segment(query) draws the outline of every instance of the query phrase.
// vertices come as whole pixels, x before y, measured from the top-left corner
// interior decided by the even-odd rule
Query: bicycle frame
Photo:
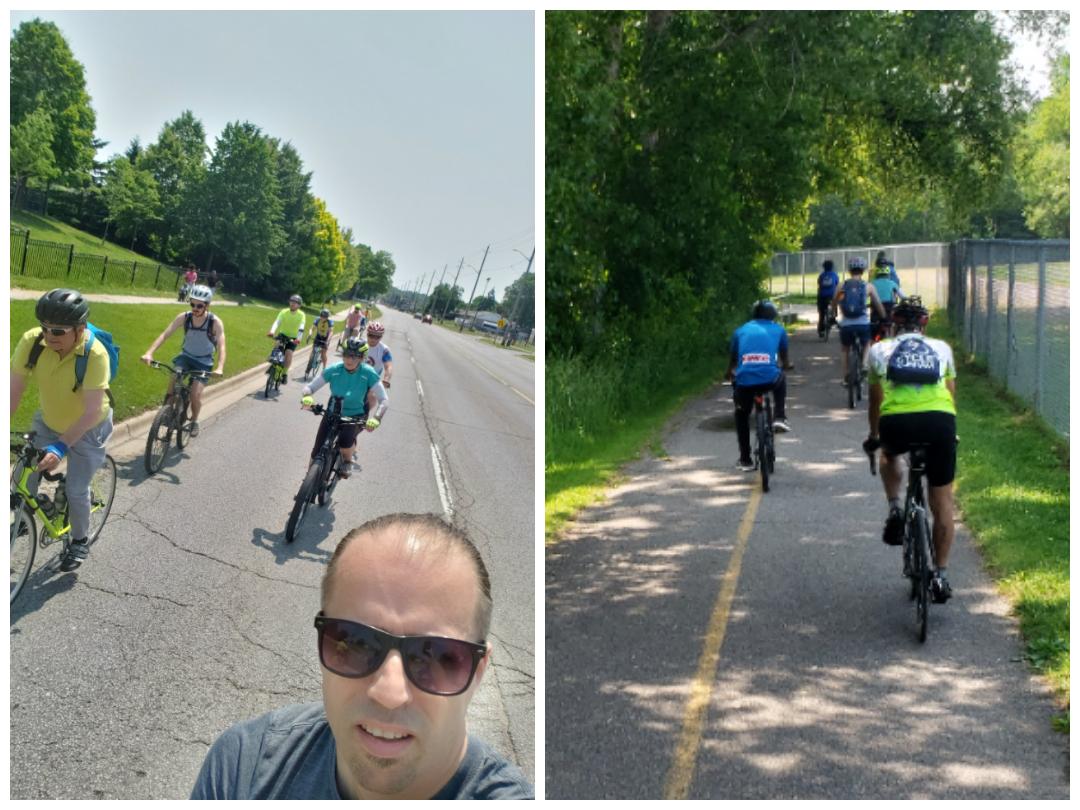
[[[46,547],[70,534],[71,526],[66,522],[69,512],[67,506],[52,519],[45,514],[37,497],[30,491],[29,480],[35,473],[35,461],[40,452],[32,444],[33,433],[23,435],[24,445],[20,451],[12,475],[12,495],[26,503],[36,517],[40,520],[49,540],[41,539],[41,547]],[[41,472],[41,477],[51,482],[57,482],[58,488],[66,485],[66,475],[59,473]],[[91,502],[91,514],[102,509],[102,505]]]

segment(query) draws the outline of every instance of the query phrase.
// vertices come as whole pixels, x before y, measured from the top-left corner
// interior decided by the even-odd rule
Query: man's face
[[[406,676],[400,652],[393,650],[375,673],[362,679],[346,678],[322,669],[325,711],[336,742],[338,783],[343,793],[358,798],[430,798],[451,778],[466,750],[466,710],[485,670],[491,651],[483,659],[467,692],[450,697],[429,694],[417,688]],[[400,529],[386,534],[355,539],[338,562],[324,609],[326,616],[360,622],[397,635],[431,635],[477,641],[474,619],[480,593],[476,573],[464,554],[406,557],[400,553]]]
[[[45,337],[45,343],[48,348],[61,354],[65,355],[72,351],[82,335],[84,327],[80,326],[69,326],[47,323],[42,323]],[[61,329],[65,331],[59,335],[53,335],[53,329]]]
[[[290,301],[289,304],[290,310],[295,311],[299,308],[300,305],[299,302],[294,301]]]

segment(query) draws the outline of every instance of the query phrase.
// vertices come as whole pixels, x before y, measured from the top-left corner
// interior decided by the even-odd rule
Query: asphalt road
[[[470,709],[470,728],[534,777],[534,475],[533,364],[514,353],[388,311],[384,318],[395,363],[390,411],[379,430],[360,438],[361,472],[339,486],[331,509],[312,509],[294,545],[284,543],[285,525],[319,421],[299,408],[301,362],[277,399],[263,400],[260,379],[201,420],[202,432],[181,457],[173,455],[163,471],[148,480],[143,467],[142,440],[110,449],[120,469],[114,510],[87,563],[76,573],[45,579],[36,571],[10,614],[10,794],[12,799],[180,799],[188,796],[208,747],[227,726],[287,703],[320,699],[320,677],[312,619],[318,609],[318,585],[337,540],[360,522],[393,511],[447,513],[479,543],[494,583],[493,663]]]
[[[793,339],[788,412],[794,432],[777,436],[777,464],[770,492],[759,496],[757,512],[747,510],[759,485],[756,474],[738,472],[730,388],[718,386],[676,416],[663,438],[667,457],[638,461],[603,503],[585,511],[566,536],[546,553],[546,797],[551,798],[662,798],[681,785],[685,797],[704,799],[1002,799],[1069,798],[1067,738],[1050,730],[1053,708],[1047,692],[1023,664],[1016,626],[987,576],[967,532],[961,526],[949,568],[955,596],[949,604],[932,607],[929,640],[919,644],[898,551],[879,540],[886,508],[879,478],[872,478],[860,444],[867,432],[865,403],[849,412],[840,382],[837,338],[824,345],[805,329]]]

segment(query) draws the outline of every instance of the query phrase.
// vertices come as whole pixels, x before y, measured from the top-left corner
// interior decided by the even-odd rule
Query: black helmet
[[[325,308],[323,308],[320,312],[320,317],[327,318],[329,317],[331,313],[330,313],[329,309]]]
[[[755,303],[752,314],[753,319],[775,320],[778,315],[777,307],[769,300],[763,299]]]
[[[354,356],[363,357],[368,351],[368,344],[363,339],[354,337],[348,339],[344,344],[342,352],[343,356]]]
[[[884,251],[879,251],[876,257],[875,263],[877,267],[882,267],[887,266],[888,262]]]
[[[38,300],[35,311],[36,318],[40,322],[65,326],[81,325],[87,322],[89,310],[89,303],[77,290],[57,288],[52,290],[45,294]]]
[[[929,319],[929,312],[922,304],[920,296],[911,296],[902,299],[894,308],[892,312],[892,322],[902,326],[916,326],[920,328],[925,327]]]

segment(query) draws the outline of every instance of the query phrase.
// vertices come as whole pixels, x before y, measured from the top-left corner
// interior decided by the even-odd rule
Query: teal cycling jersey
[[[342,415],[351,417],[362,416],[367,411],[366,400],[368,391],[380,383],[380,376],[373,368],[361,362],[355,372],[349,373],[342,362],[325,369],[322,374],[323,379],[329,384],[333,396],[343,397]]]

